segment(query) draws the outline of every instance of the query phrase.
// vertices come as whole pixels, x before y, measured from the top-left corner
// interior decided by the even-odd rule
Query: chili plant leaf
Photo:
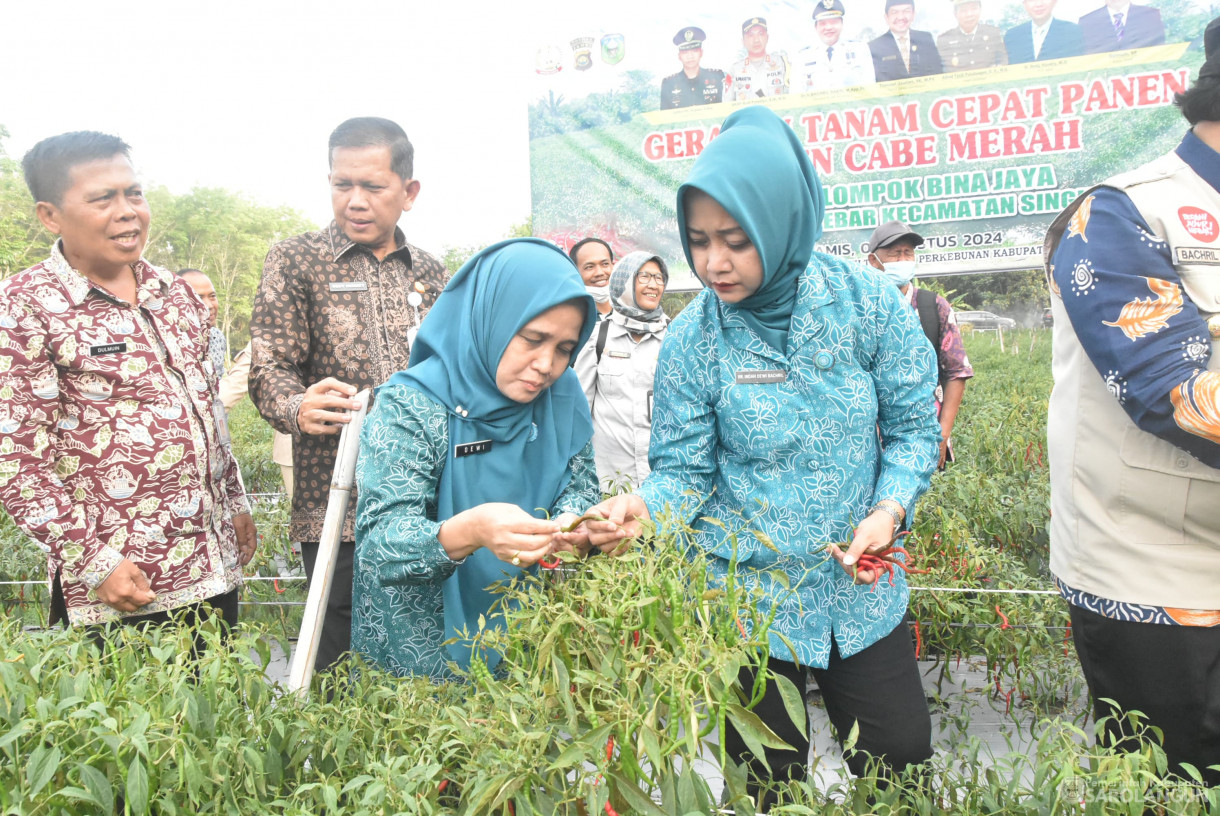
[[[114,813],[114,800],[112,784],[103,772],[92,766],[81,762],[77,767],[82,782],[91,794],[94,800],[98,802],[102,813]]]
[[[615,783],[613,791],[621,796],[626,801],[633,811],[650,816],[665,816],[664,812],[657,806],[655,802],[636,785],[615,768],[608,769],[608,775]]]
[[[126,803],[131,813],[140,814],[148,812],[149,802],[149,783],[148,774],[141,759],[138,755],[132,761],[129,767],[126,783]]]
[[[784,741],[753,712],[736,703],[729,703],[728,708],[728,715],[744,740],[762,746],[790,750],[793,748]],[[761,750],[757,750],[755,754],[762,754]]]
[[[32,751],[26,769],[27,783],[30,787],[29,796],[34,797],[54,776],[61,760],[62,754],[58,746],[51,746],[41,745]]]
[[[781,695],[782,701],[789,717],[800,732],[806,732],[806,709],[804,697],[801,690],[798,690],[791,680],[781,674],[774,674],[773,678]]]

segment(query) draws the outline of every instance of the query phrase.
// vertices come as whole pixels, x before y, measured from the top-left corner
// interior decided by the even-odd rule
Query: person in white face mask
[[[891,221],[878,226],[870,237],[868,263],[897,285],[918,313],[923,330],[937,353],[939,385],[936,392],[938,415],[942,430],[939,466],[942,470],[946,463],[953,461],[951,434],[964,392],[966,382],[974,373],[965,351],[952,307],[944,298],[927,290],[922,290],[912,284],[917,268],[915,248],[924,244],[924,239],[900,221]]]
[[[569,251],[569,256],[577,268],[585,284],[587,293],[594,298],[599,320],[609,314],[612,310],[609,287],[610,276],[614,265],[613,251],[606,241],[593,237],[586,237],[575,243]]]

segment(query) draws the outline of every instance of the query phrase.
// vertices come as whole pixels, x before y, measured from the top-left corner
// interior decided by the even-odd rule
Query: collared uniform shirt
[[[721,102],[724,87],[725,73],[717,69],[701,68],[695,78],[688,78],[683,70],[664,78],[661,85],[660,106],[662,110],[717,103]]]
[[[795,63],[796,79],[793,92],[809,92],[830,88],[849,87],[874,83],[875,75],[871,53],[866,44],[841,39],[831,47],[820,42],[816,45],[807,46],[798,51]]]
[[[131,266],[137,282],[137,304],[121,301],[71,267],[57,242],[49,259],[9,279],[0,308],[0,499],[17,524],[48,554],[48,580],[59,571],[70,624],[90,624],[120,619],[126,615],[101,602],[93,592],[126,557],[145,573],[157,598],[134,615],[174,609],[230,591],[242,583],[232,516],[249,512],[237,465],[226,445],[224,418],[215,416],[216,374],[209,356],[208,312],[186,283],[142,260]]]
[[[449,446],[449,411],[409,385],[386,386],[383,396],[364,423],[356,476],[359,491],[358,540],[353,580],[352,649],[399,676],[427,675],[438,681],[457,679],[448,668],[442,586],[461,562],[451,560],[439,541],[436,497]],[[569,461],[570,480],[549,510],[552,517],[567,511],[579,514],[599,501],[591,445],[587,445]]]
[[[249,381],[250,400],[275,429],[294,437],[294,489],[290,535],[293,541],[319,541],[329,493],[339,436],[301,434],[296,415],[307,387],[330,376],[361,389],[378,387],[394,373],[406,368],[409,360],[408,331],[417,327],[416,312],[406,299],[413,290],[423,295],[417,315],[421,321],[449,279],[441,262],[406,241],[401,229],[395,231],[396,249],[379,262],[369,250],[351,241],[334,221],[326,230],[306,233],[274,245],[268,253],[251,320],[253,359]],[[354,501],[343,527],[342,540],[353,541]]]
[[[972,34],[966,34],[959,28],[954,28],[941,34],[937,39],[937,47],[940,53],[945,72],[952,72],[994,67],[1008,64],[1008,59],[1001,29],[995,26],[979,23]]]
[[[752,61],[747,57],[733,63],[725,77],[724,101],[740,101],[756,99],[789,93],[790,67],[788,58],[781,52],[773,52],[760,61]]]
[[[657,368],[651,451],[652,473],[637,491],[655,519],[665,509],[694,528],[693,542],[714,572],[724,576],[735,551],[728,532],[736,532],[737,579],[760,586],[777,607],[770,635],[772,655],[814,667],[827,666],[832,638],[845,658],[854,655],[894,630],[906,612],[909,590],[902,574],[873,586],[858,586],[824,550],[826,543],[851,541],[853,528],[878,499],[893,499],[909,509],[927,488],[938,458],[940,433],[932,397],[936,382],[935,358],[913,311],[904,302],[897,288],[864,265],[815,252],[801,277],[785,354],[765,343],[738,315],[706,289],[671,323]],[[785,572],[791,592],[772,576],[773,571]],[[778,552],[762,544],[750,530],[765,536]]]
[[[641,483],[650,472],[648,460],[652,418],[652,408],[655,370],[665,331],[645,333],[637,343],[625,326],[610,320],[600,363],[597,358],[596,345],[601,325],[596,328],[577,358],[574,367],[588,400],[594,427],[592,442],[595,455],[599,485],[605,490],[622,485],[633,488]]]

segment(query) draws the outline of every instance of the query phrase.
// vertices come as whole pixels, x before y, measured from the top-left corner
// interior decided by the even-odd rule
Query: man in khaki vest
[[[1070,608],[1074,641],[1095,706],[1094,715],[1126,750],[1134,747],[1130,729],[1105,700],[1114,700],[1122,711],[1140,711],[1163,735],[1171,772],[1186,777],[1182,764],[1194,765],[1209,785],[1220,784],[1220,772],[1206,768],[1220,763],[1220,354],[1220,61],[1220,18],[1209,25],[1205,37],[1206,60],[1193,87],[1176,101],[1192,129],[1173,152],[1089,190],[1055,220],[1047,237],[1045,255],[1054,311],[1054,383],[1048,415],[1052,504],[1050,569]]]

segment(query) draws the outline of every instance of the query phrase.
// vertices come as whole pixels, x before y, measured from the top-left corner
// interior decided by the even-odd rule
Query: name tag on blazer
[[[735,377],[736,384],[768,384],[781,383],[786,381],[788,377],[788,372],[783,370],[767,370],[740,370],[736,372]]]
[[[461,458],[466,456],[483,454],[489,452],[492,448],[492,440],[488,439],[464,444],[459,444],[455,446],[455,458]]]
[[[608,356],[612,358],[623,359],[630,359],[632,355],[630,352],[620,351],[607,351]]]
[[[90,345],[89,350],[90,356],[97,356],[127,352],[127,342],[114,343],[97,345]]]
[[[368,284],[364,281],[332,281],[328,283],[328,290],[333,293],[339,293],[362,292],[368,290]]]

